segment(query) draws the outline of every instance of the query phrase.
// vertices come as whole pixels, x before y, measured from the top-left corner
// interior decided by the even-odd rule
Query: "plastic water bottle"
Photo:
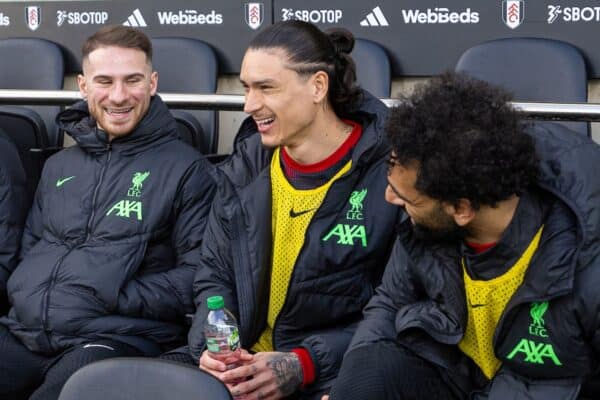
[[[208,351],[212,357],[221,361],[227,365],[227,369],[232,369],[239,366],[240,352],[241,352],[238,326],[235,317],[224,306],[224,301],[222,296],[212,296],[207,299],[207,304],[209,311],[207,318],[204,324],[204,333]]]

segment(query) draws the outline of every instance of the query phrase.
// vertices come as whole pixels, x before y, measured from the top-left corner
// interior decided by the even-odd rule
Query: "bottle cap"
[[[213,296],[208,298],[207,299],[207,303],[208,309],[213,310],[219,309],[224,307],[224,300],[222,296]]]

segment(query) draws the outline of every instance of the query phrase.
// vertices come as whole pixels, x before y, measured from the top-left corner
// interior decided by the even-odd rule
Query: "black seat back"
[[[64,71],[64,59],[60,47],[56,44],[47,40],[34,38],[10,38],[0,40],[0,89],[59,90],[63,89]],[[54,147],[61,147],[63,143],[63,135],[59,133],[55,120],[56,115],[60,110],[60,106],[27,106],[39,114],[46,126],[50,145]]]
[[[44,151],[48,144],[45,125],[40,116],[34,111],[24,107],[8,106],[0,106],[0,127],[15,145],[19,153],[27,178],[27,185],[29,194],[33,195],[41,176],[41,172],[46,155]]]
[[[153,51],[153,67],[159,73],[158,86],[159,92],[182,93],[212,94],[216,92],[217,87],[218,67],[217,57],[212,47],[204,42],[190,38],[162,37],[152,39]],[[195,145],[204,154],[216,153],[218,145],[218,117],[216,111],[196,110],[187,110],[183,113],[173,113],[178,122],[182,139],[192,131],[185,132],[186,129],[192,129],[194,124],[190,122],[190,117],[194,117],[199,121],[202,131],[193,133],[198,138],[189,144]]]
[[[514,101],[551,102],[567,103],[580,102],[587,102],[587,73],[584,58],[577,48],[567,43],[551,39],[533,38],[505,38],[486,42],[470,48],[462,54],[456,65],[456,71],[466,73],[474,77],[503,87],[514,94]],[[560,122],[571,129],[589,136],[590,128],[588,122]]]
[[[233,399],[226,387],[219,380],[195,367],[163,360],[143,358],[114,358],[92,363],[82,368],[70,377],[60,393],[59,400],[156,400],[228,400]]]
[[[368,91],[375,96],[381,98],[389,98],[391,93],[391,68],[389,59],[387,54],[383,47],[372,41],[365,39],[356,39],[354,48],[351,55],[355,62],[357,69],[357,80],[360,86]]]

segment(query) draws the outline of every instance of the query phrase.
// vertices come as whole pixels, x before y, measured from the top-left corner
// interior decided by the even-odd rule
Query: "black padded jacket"
[[[52,355],[70,346],[100,338],[119,340],[137,347],[151,355],[179,344],[185,332],[185,314],[193,311],[192,281],[198,263],[201,241],[215,188],[212,167],[203,156],[177,138],[176,123],[159,97],[154,95],[148,111],[132,133],[109,142],[105,133],[97,129],[95,121],[88,114],[87,103],[81,102],[57,116],[58,124],[78,143],[54,155],[46,162],[23,236],[20,262],[8,281],[9,299],[12,307],[7,317],[0,319],[30,350]]]
[[[362,124],[363,134],[353,150],[351,169],[331,185],[323,202],[314,215],[307,229],[303,246],[296,260],[285,302],[275,322],[273,340],[275,351],[286,351],[303,346],[309,351],[316,369],[316,381],[308,390],[315,390],[329,384],[337,374],[341,360],[361,316],[361,310],[370,298],[379,282],[393,242],[394,226],[402,214],[400,209],[387,203],[384,198],[387,166],[385,160],[390,150],[383,129],[387,108],[383,103],[366,92],[359,110],[345,117]],[[263,147],[254,122],[250,117],[240,127],[233,155],[219,166],[219,201],[215,202],[210,215],[205,237],[201,262],[194,283],[196,314],[188,339],[191,354],[197,361],[204,347],[202,324],[207,314],[206,297],[223,294],[227,306],[239,320],[242,346],[250,348],[265,329],[269,299],[272,239],[271,228],[271,194],[270,163],[272,151]],[[353,192],[368,189],[362,204],[362,216],[352,215],[352,205],[349,200]],[[357,234],[362,228],[366,231],[365,243]]]
[[[542,219],[544,226],[539,246],[531,261],[523,282],[509,301],[496,328],[493,340],[494,350],[502,366],[490,382],[481,381],[483,389],[471,393],[470,399],[563,400],[581,396],[599,398],[597,372],[600,365],[600,208],[600,180],[596,174],[595,166],[600,165],[600,147],[587,138],[554,123],[535,124],[532,133],[541,162],[541,173],[535,190],[543,194],[548,210]],[[396,340],[445,370],[467,397],[474,381],[467,358],[457,348],[466,328],[467,312],[462,271],[457,251],[445,246],[425,246],[413,238],[408,227],[400,226],[399,236],[381,285],[365,310],[365,318],[358,328],[349,350],[380,340]],[[526,247],[533,236],[519,237],[523,230],[511,230],[513,237],[502,237],[502,242]]]

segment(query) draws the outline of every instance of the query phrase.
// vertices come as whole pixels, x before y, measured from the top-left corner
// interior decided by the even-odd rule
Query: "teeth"
[[[255,122],[259,125],[267,125],[273,122],[274,120],[274,118],[265,118],[267,119],[255,120]]]
[[[127,109],[123,109],[119,110],[115,109],[107,109],[108,113],[113,114],[117,114],[126,113],[132,110],[134,108],[129,108]]]

